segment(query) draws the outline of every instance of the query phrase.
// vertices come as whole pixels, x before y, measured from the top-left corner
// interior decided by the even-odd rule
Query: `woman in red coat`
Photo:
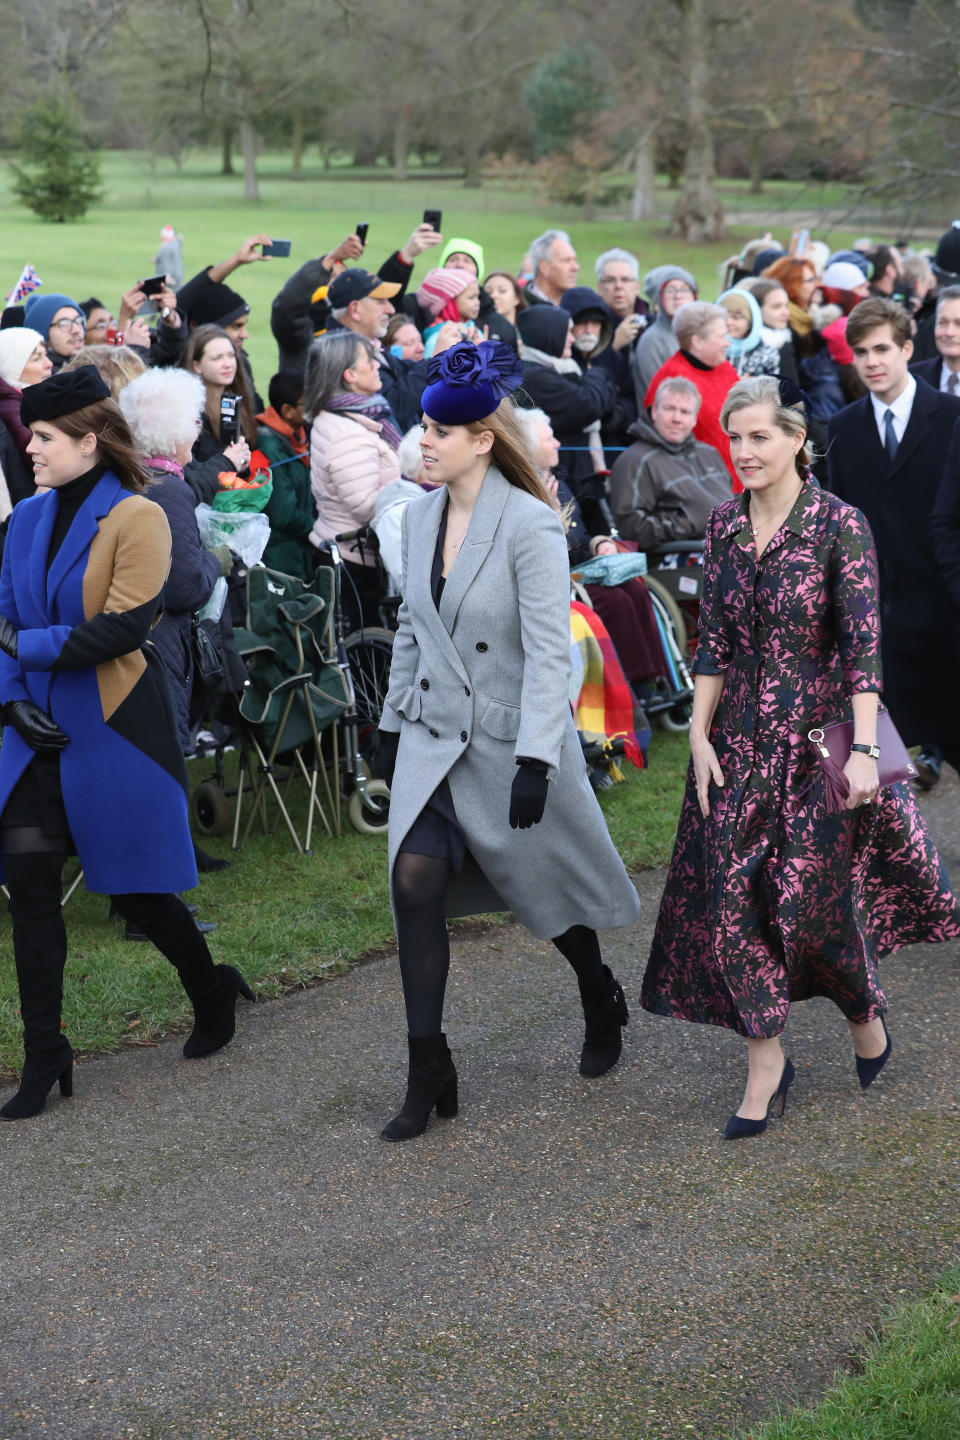
[[[661,383],[668,378],[680,376],[691,381],[701,395],[701,405],[693,432],[696,439],[713,446],[720,454],[731,475],[733,494],[740,493],[743,488],[730,459],[729,443],[720,423],[720,414],[727,395],[739,378],[735,369],[726,359],[729,337],[725,310],[720,306],[694,300],[681,307],[674,316],[673,329],[680,348],[653,376],[644,399],[644,407],[651,406]]]

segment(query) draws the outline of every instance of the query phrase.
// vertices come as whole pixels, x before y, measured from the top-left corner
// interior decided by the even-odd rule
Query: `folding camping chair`
[[[243,836],[245,842],[257,817],[265,834],[270,832],[268,802],[271,795],[279,809],[273,825],[283,820],[299,853],[310,853],[315,818],[319,818],[328,835],[340,834],[339,749],[337,722],[349,707],[349,690],[336,656],[333,630],[332,575],[320,569],[310,583],[256,565],[247,574],[246,626],[235,631],[238,648],[249,673],[239,703],[241,752],[232,846],[237,849],[244,793],[250,793],[252,804]],[[291,783],[299,776],[308,784],[308,802],[305,835],[302,844],[287,802]],[[329,773],[323,757],[322,735],[331,730]]]

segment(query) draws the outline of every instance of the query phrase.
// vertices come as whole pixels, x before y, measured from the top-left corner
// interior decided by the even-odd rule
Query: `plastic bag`
[[[202,621],[206,620],[215,623],[219,622],[226,603],[228,592],[227,580],[221,575],[217,580],[210,596],[207,601],[198,612],[198,618]]]
[[[241,512],[248,514],[263,511],[272,494],[272,473],[267,469],[246,482],[238,476],[229,472],[222,472],[220,476],[221,487],[214,496],[212,506],[214,510],[225,512]]]
[[[202,543],[212,549],[225,544],[249,568],[259,563],[270,538],[270,525],[268,517],[262,513],[250,514],[213,510],[208,504],[199,504],[196,508],[196,516]]]

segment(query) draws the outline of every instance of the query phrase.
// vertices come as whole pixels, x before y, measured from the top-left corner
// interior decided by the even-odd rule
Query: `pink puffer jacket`
[[[384,487],[401,477],[396,454],[382,438],[380,424],[363,415],[323,411],[312,422],[310,455],[311,487],[318,517],[309,537],[315,544],[366,524],[372,519],[377,494]],[[341,546],[343,556],[354,563],[376,563],[368,550],[361,556],[355,544]]]

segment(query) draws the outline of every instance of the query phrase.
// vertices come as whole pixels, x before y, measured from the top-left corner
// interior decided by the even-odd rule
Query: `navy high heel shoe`
[[[892,1050],[892,1040],[887,1029],[884,1017],[881,1016],[881,1021],[887,1041],[885,1049],[879,1057],[867,1058],[855,1055],[856,1068],[861,1090],[865,1091],[877,1077],[889,1058]]]
[[[724,1132],[724,1138],[732,1139],[755,1135],[763,1133],[767,1127],[768,1119],[774,1103],[780,1098],[780,1117],[784,1114],[789,1088],[795,1077],[795,1069],[790,1059],[786,1058],[778,1087],[771,1098],[767,1108],[767,1115],[760,1119],[752,1119],[741,1117],[735,1114],[730,1117]]]

